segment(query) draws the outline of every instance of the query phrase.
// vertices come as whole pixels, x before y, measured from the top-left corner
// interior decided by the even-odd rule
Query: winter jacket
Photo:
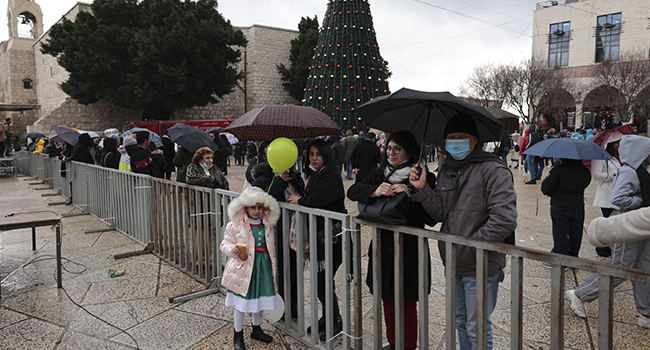
[[[592,139],[595,135],[594,134],[593,129],[587,129],[586,132],[586,140],[588,141]]]
[[[209,175],[205,173],[203,167],[199,164],[192,162],[187,167],[187,171],[185,179],[187,184],[213,188],[229,190],[229,184],[220,169],[214,163],[209,169]]]
[[[543,140],[543,135],[539,130],[538,132],[538,128],[536,125],[532,125],[528,128],[529,132],[529,136],[526,148],[527,149],[531,147],[535,144]]]
[[[519,151],[519,155],[522,156],[523,156],[523,152],[528,148],[526,147],[529,139],[529,129],[525,129],[524,132],[524,136],[522,137]]]
[[[173,161],[173,165],[177,168],[177,174],[176,181],[186,183],[186,177],[187,169],[189,165],[192,161],[193,153],[181,147],[180,146]]]
[[[252,184],[255,180],[251,173],[253,168],[257,164],[268,163],[264,150],[269,144],[268,142],[262,141],[259,146],[259,153],[251,159],[247,168],[245,175],[248,183]]]
[[[118,152],[117,145],[117,139],[107,138],[104,141],[104,148],[101,155],[100,160],[100,165],[106,167],[115,169],[119,169],[119,165],[121,157],[120,153]]]
[[[217,135],[215,136],[214,142],[216,146],[216,150],[214,153],[214,163],[222,172],[226,173],[227,159],[231,151],[230,144],[226,142]]]
[[[355,148],[355,150],[351,156],[351,159],[353,168],[359,169],[356,175],[356,182],[360,181],[368,177],[373,170],[377,168],[382,159],[381,153],[379,148],[373,141],[365,140]]]
[[[345,204],[345,192],[341,176],[338,171],[335,159],[331,159],[308,178],[304,195],[299,199],[298,204],[303,206],[333,211],[343,213],[348,213]],[[324,219],[320,216],[317,220],[317,228],[321,230],[324,226]]]
[[[159,149],[151,151],[151,157],[152,161],[150,165],[151,176],[163,179],[167,168],[167,164],[166,160],[164,156],[163,150]]]
[[[252,173],[255,179],[252,185],[260,188],[275,198],[279,202],[286,202],[284,193],[290,182],[299,194],[303,195],[305,185],[301,176],[297,176],[286,183],[279,175],[274,179],[274,172],[268,163],[262,163],[264,164],[259,164],[254,167]]]
[[[419,266],[425,266],[427,277],[426,289],[430,294],[431,280],[431,273],[430,254],[428,245],[425,246],[426,251],[424,257],[418,257],[418,236],[405,235],[403,249],[404,253],[404,263],[402,273],[404,277],[404,301],[418,301],[419,271]],[[381,261],[382,281],[381,286],[383,298],[395,299],[393,286],[394,282],[394,245],[392,244],[394,237],[393,231],[380,229],[381,239]],[[372,194],[383,181],[385,177],[380,171],[378,167],[374,168],[369,176],[350,187],[347,193],[348,198],[354,201],[365,203],[373,201]],[[423,229],[425,224],[432,226],[436,224],[429,216],[419,202],[412,202],[408,212],[407,225]],[[373,280],[371,271],[373,271],[373,259],[369,259],[366,283],[372,294],[373,290]],[[434,174],[427,172],[427,183],[431,188],[435,188],[436,178]],[[372,257],[372,245],[369,246],[368,255]],[[377,148],[373,142],[363,142],[368,143]]]
[[[137,173],[151,175],[151,170],[150,165],[152,162],[149,152],[140,146],[136,144],[136,145],[127,146],[125,150],[129,153],[131,171]]]
[[[449,170],[446,161],[439,173],[437,185],[434,190],[429,186],[412,196],[413,200],[421,203],[432,219],[442,223],[440,231],[450,234],[487,240],[495,242],[502,242],[513,233],[517,225],[516,195],[512,174],[504,163],[492,155],[497,160],[479,163],[473,163],[459,171]],[[475,248],[457,245],[456,272],[465,276],[475,276],[476,272]],[[506,265],[505,254],[489,251],[488,256],[488,275],[500,273],[499,280],[503,278],[502,270]],[[444,242],[439,242],[438,247],[444,264],[446,258]]]
[[[166,171],[171,171],[171,172],[175,171],[175,168],[173,162],[174,158],[176,154],[174,147],[174,144],[168,136],[164,135],[165,136],[162,136],[163,147],[162,148],[166,163],[167,163],[167,167]]]
[[[349,155],[352,154],[358,143],[358,141],[353,135],[352,131],[348,130],[346,133],[346,137],[344,138],[342,142],[343,146],[345,149],[345,154]]]
[[[592,179],[599,182],[594,199],[593,206],[604,208],[611,208],[611,198],[613,186],[613,181],[618,171],[622,165],[617,158],[612,157],[610,160],[591,160],[591,171]]]
[[[583,164],[580,160],[576,160],[564,159],[561,163],[553,167],[548,176],[541,184],[541,190],[543,194],[551,197],[550,205],[560,207],[584,207],[584,191],[591,181],[591,173]]]
[[[43,150],[45,146],[45,142],[43,139],[39,139],[36,143],[35,149],[33,153],[36,154],[44,153],[43,152]]]
[[[605,247],[615,243],[627,243],[650,239],[650,207],[645,207],[622,214],[611,216],[608,218],[600,217],[591,221],[587,233],[587,238],[589,243],[597,247]]]
[[[340,141],[340,137],[336,135],[335,140],[331,146],[333,154],[333,155],[338,165],[342,165],[345,164],[345,149]]]
[[[94,145],[90,136],[86,133],[80,135],[78,141],[75,145],[73,149],[72,160],[89,164],[95,164],[94,159],[90,152],[90,148]]]
[[[118,151],[120,154],[120,158],[118,168],[119,170],[124,171],[131,172],[130,163],[130,158],[126,149],[124,145],[122,145],[118,147]]]
[[[276,273],[277,269],[276,262],[275,237],[274,227],[280,215],[280,210],[276,200],[257,187],[250,187],[228,205],[228,213],[231,220],[226,226],[223,240],[220,246],[221,251],[229,258],[223,273],[222,286],[235,293],[245,297],[248,291],[255,259],[255,243],[245,207],[259,203],[263,203],[266,209],[261,219],[265,229],[266,249],[272,262],[274,285],[277,291]],[[233,252],[237,243],[247,244],[248,259],[242,262]]]
[[[614,179],[611,201],[611,207],[619,211],[627,211],[637,209],[641,207],[642,199],[641,184],[638,176],[636,170],[643,163],[650,153],[650,139],[642,136],[634,135],[626,135],[622,137],[619,148],[620,159],[623,165]]]

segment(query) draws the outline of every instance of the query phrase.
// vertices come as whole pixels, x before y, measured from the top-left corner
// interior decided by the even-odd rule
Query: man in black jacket
[[[95,164],[94,159],[90,152],[90,148],[94,146],[94,143],[88,133],[80,134],[77,142],[74,147],[72,156],[72,160],[89,164]]]
[[[591,182],[591,173],[580,160],[565,159],[559,164],[552,168],[547,178],[542,182],[541,191],[546,195],[550,196],[552,226],[554,246],[551,252],[578,257],[583,234],[583,227],[585,214],[584,205],[584,190]],[[542,264],[548,268],[552,267],[550,263]]]
[[[220,138],[218,132],[210,132],[209,134],[212,138],[215,144],[217,149],[214,153],[213,160],[214,158],[214,163],[222,172],[225,176],[227,173],[227,158],[230,152],[230,145],[226,143],[223,139]]]
[[[370,131],[363,142],[362,142],[356,147],[351,156],[352,157],[353,171],[356,175],[356,182],[361,181],[368,177],[373,169],[376,168],[381,161],[381,155],[379,147],[376,144],[376,134]]]
[[[173,160],[176,154],[174,147],[174,143],[170,139],[168,130],[164,130],[162,139],[163,145],[162,150],[167,164],[167,168],[165,170],[164,178],[170,180],[172,172],[175,171],[175,166],[174,168]]]
[[[150,142],[149,135],[149,131],[140,131],[136,133],[136,145],[127,146],[126,150],[130,157],[131,169],[132,172],[144,174],[151,175],[150,165],[152,162],[148,149]]]

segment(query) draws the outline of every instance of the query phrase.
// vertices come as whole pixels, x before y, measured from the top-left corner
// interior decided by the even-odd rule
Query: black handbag
[[[359,213],[357,217],[359,219],[382,224],[397,225],[406,225],[408,214],[411,204],[411,200],[406,193],[397,193],[395,196],[383,196],[372,199],[366,203],[359,202],[358,205]],[[391,171],[385,178],[383,182],[388,182],[389,177],[398,169],[396,168]]]

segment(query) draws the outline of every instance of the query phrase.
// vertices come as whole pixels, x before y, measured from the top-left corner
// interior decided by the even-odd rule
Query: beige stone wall
[[[100,102],[89,105],[83,105],[72,99],[69,99],[47,116],[41,117],[35,124],[39,131],[45,134],[52,133],[54,127],[60,125],[67,125],[71,127],[89,131],[102,132],[106,129],[111,128],[116,128],[121,129],[125,122],[135,120],[141,120],[142,111],[136,111],[129,109],[118,107],[104,102]]]

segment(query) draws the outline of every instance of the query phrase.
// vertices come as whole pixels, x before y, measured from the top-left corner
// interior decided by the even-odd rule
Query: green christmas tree
[[[313,61],[305,90],[303,104],[314,107],[328,115],[345,130],[352,129],[362,130],[366,127],[355,110],[356,107],[376,97],[389,94],[388,80],[389,74],[385,62],[381,57],[373,25],[373,20],[370,10],[370,3],[366,0],[331,0],[328,4],[327,11],[323,19],[317,46],[314,50]]]

